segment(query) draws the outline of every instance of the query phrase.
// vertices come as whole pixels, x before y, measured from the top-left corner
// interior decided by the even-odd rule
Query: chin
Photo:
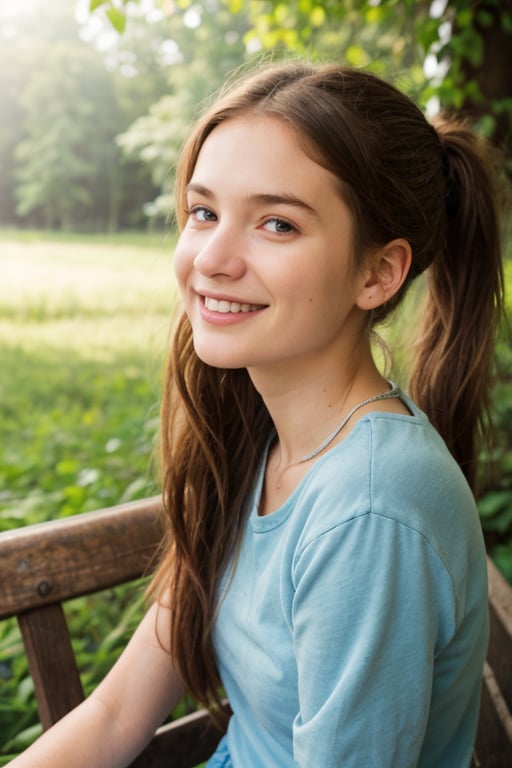
[[[194,344],[194,349],[197,356],[203,363],[212,367],[222,369],[236,369],[245,368],[246,366],[245,362],[241,362],[239,357],[222,350],[216,350],[210,347],[205,348],[201,345]]]

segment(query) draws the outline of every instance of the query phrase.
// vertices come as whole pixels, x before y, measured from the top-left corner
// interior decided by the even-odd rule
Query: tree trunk
[[[486,114],[493,114],[495,125],[492,137],[506,152],[509,158],[512,156],[512,34],[509,27],[505,28],[503,24],[503,16],[508,15],[512,22],[512,0],[478,0],[473,7],[473,27],[483,41],[483,61],[476,67],[465,56],[461,63],[463,76],[466,82],[475,81],[478,85],[482,100],[466,99],[463,110],[473,118],[479,118]],[[457,34],[456,28],[453,34]]]

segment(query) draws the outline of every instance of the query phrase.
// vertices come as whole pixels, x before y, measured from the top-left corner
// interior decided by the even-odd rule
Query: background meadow
[[[159,488],[155,445],[159,419],[160,386],[171,315],[176,298],[172,272],[172,239],[164,236],[54,236],[3,231],[0,240],[0,531],[156,494]],[[85,686],[88,690],[104,675],[125,644],[143,612],[143,585],[134,585],[74,601],[67,610]],[[0,623],[0,765],[40,733],[32,686],[15,621]]]

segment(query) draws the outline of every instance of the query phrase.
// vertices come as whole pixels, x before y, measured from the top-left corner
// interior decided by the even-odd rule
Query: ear
[[[405,281],[410,268],[412,257],[412,248],[407,240],[401,238],[392,241],[371,255],[366,270],[364,284],[358,296],[357,305],[360,309],[367,310],[375,309],[390,300],[398,291]]]

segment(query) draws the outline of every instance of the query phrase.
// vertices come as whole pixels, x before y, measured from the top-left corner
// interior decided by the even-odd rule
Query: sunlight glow
[[[43,4],[43,0],[0,0],[0,35],[7,38],[14,37],[18,34],[21,28],[26,29],[31,20],[36,18],[41,9]]]

